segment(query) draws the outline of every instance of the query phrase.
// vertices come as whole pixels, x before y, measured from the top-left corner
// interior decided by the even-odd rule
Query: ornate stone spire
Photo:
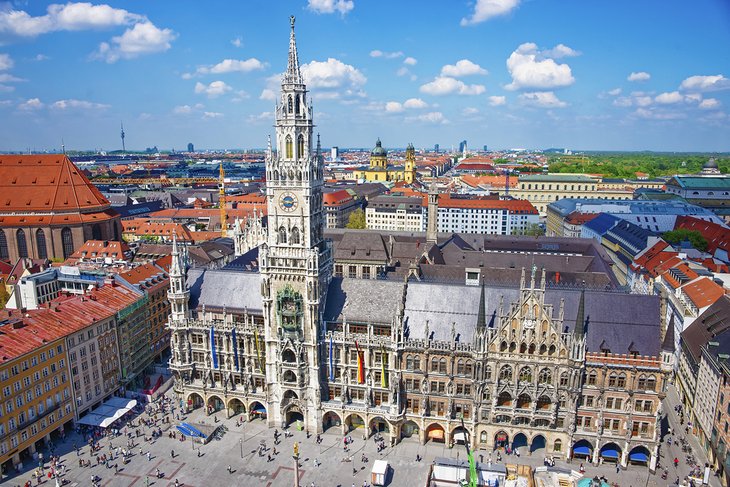
[[[303,81],[301,77],[300,68],[298,58],[294,28],[295,24],[295,18],[292,14],[290,17],[291,29],[288,62],[288,67],[283,79],[283,83],[299,84],[303,84]]]
[[[182,276],[182,271],[180,261],[180,254],[178,250],[176,235],[176,232],[173,232],[173,241],[172,245],[170,275],[173,276]]]

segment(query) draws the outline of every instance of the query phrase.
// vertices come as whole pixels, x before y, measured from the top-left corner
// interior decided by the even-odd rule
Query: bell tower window
[[[297,156],[299,158],[303,158],[304,156],[304,138],[302,134],[301,133],[298,137]]]
[[[288,111],[289,113],[293,113],[293,100],[291,95],[289,95],[288,98]]]
[[[279,234],[278,243],[283,244],[287,243],[287,234],[286,230],[284,226],[283,226],[279,228],[278,236]]]
[[[295,112],[298,116],[300,113],[300,97],[298,96],[296,97],[295,108],[296,108]]]
[[[285,141],[285,146],[286,158],[288,159],[292,159],[293,157],[293,144],[292,139],[290,135],[287,135]]]
[[[293,244],[299,244],[300,242],[300,233],[298,228],[294,227],[291,232],[291,236],[290,243]]]

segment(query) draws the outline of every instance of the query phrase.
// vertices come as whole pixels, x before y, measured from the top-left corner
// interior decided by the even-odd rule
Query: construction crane
[[[465,446],[467,453],[467,457],[469,465],[469,476],[468,487],[478,487],[478,481],[479,479],[476,467],[476,463],[472,452],[469,447],[469,440],[468,436],[465,436]],[[461,425],[464,431],[467,431],[464,425],[463,415],[460,416],[461,421]]]
[[[221,236],[226,238],[227,234],[227,217],[225,199],[226,199],[225,190],[225,173],[223,163],[220,164],[219,189],[219,203],[221,226]]]

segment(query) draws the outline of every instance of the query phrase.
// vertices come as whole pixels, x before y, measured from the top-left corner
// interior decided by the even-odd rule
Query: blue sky
[[[280,74],[286,67],[290,13],[295,15],[300,60],[314,101],[315,121],[324,146],[371,147],[378,136],[386,146],[450,147],[465,138],[471,147],[510,148],[568,147],[573,149],[689,151],[730,151],[730,3],[726,0],[400,0],[248,0],[244,1],[142,0],[96,3],[0,2],[0,150],[58,150],[62,137],[68,149],[120,149],[119,122],[124,121],[127,148],[184,149],[189,141],[199,148],[264,148],[267,134],[273,135],[273,110]]]

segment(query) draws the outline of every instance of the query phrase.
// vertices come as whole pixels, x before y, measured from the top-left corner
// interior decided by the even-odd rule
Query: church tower
[[[319,370],[319,343],[321,318],[332,267],[330,245],[323,239],[324,219],[322,194],[323,182],[323,159],[313,152],[313,109],[307,102],[307,91],[300,70],[294,30],[295,19],[292,15],[287,69],[282,78],[280,99],[275,108],[276,151],[267,151],[266,163],[268,222],[268,237],[260,249],[260,263],[265,326],[267,401],[269,424],[278,427],[299,419],[311,431],[317,431],[321,425],[319,407],[321,398]]]
[[[408,184],[413,184],[416,178],[415,148],[410,142],[406,150],[405,158],[404,177],[404,181]]]

